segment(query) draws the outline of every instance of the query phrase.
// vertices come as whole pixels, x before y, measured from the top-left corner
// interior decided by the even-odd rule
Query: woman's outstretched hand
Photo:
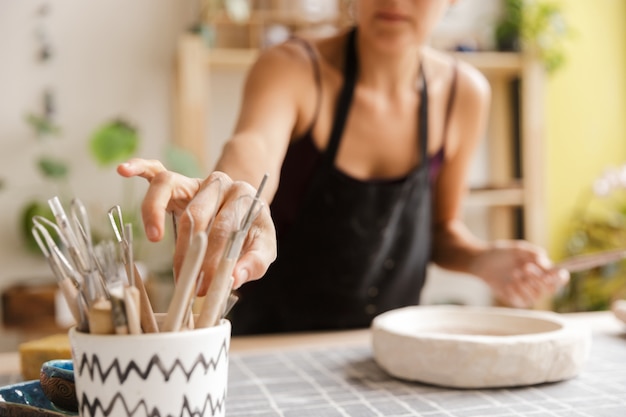
[[[177,237],[174,256],[174,272],[177,277],[192,234],[209,229],[209,244],[202,268],[205,277],[199,295],[204,295],[214,274],[231,233],[240,226],[241,219],[251,202],[256,192],[255,187],[242,181],[234,181],[223,172],[214,172],[204,179],[189,178],[166,169],[160,161],[135,158],[119,165],[117,171],[123,177],[142,177],[150,183],[142,204],[141,211],[146,235],[152,242],[161,241],[165,232],[165,223],[168,212],[177,218]],[[276,233],[267,204],[263,204],[253,221],[244,242],[241,254],[233,272],[234,289],[248,281],[261,278],[276,257]]]
[[[553,293],[569,281],[569,273],[565,270],[554,267],[543,250],[525,241],[516,241],[503,240],[495,242],[473,262],[472,273],[481,278],[490,286],[496,298],[507,305],[520,308],[530,307],[542,296]]]

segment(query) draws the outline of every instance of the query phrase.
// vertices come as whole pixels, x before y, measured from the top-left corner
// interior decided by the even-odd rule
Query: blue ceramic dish
[[[51,401],[46,394],[46,392],[51,393],[53,398],[57,395],[59,391],[66,392],[66,386],[58,390],[52,391],[52,384],[61,387],[56,381],[65,380],[71,375],[71,388],[68,384],[69,389],[73,389],[73,367],[70,360],[61,360],[48,362],[42,366],[42,380],[48,380],[48,387],[46,391],[42,386],[42,382],[38,380],[28,381],[15,384],[0,388],[0,415],[8,417],[59,417],[76,416],[78,413],[60,408]]]

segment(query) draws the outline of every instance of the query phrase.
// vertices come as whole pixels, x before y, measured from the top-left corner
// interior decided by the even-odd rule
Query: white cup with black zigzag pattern
[[[231,331],[229,320],[222,320],[219,326],[178,332],[131,335],[103,335],[83,333],[71,328],[70,334],[79,412],[82,417],[145,417],[177,417],[181,416],[224,417],[228,375],[228,359]]]

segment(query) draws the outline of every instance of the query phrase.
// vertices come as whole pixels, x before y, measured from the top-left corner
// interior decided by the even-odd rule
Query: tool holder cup
[[[225,416],[231,323],[223,318],[217,326],[185,331],[137,334],[133,335],[107,335],[83,333],[74,328],[69,331],[74,367],[79,412],[82,417],[111,416],[192,416],[218,417]]]

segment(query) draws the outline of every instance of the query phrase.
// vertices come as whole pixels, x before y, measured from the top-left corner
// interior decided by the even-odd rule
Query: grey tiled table
[[[372,357],[367,330],[332,333],[234,338],[231,345],[229,390],[227,402],[227,417],[396,417],[414,416],[435,417],[614,417],[626,416],[626,325],[618,321],[609,312],[567,315],[573,319],[590,325],[593,331],[592,354],[579,376],[568,381],[521,388],[480,390],[458,390],[404,382],[389,377],[377,366]],[[0,353],[0,386],[20,381],[18,354],[14,353]]]
[[[594,330],[591,356],[579,376],[571,380],[528,387],[505,389],[468,390],[450,389],[400,381],[385,374],[374,362],[369,344],[359,339],[349,343],[270,350],[261,353],[253,351],[231,354],[227,416],[232,417],[398,417],[413,416],[436,417],[518,417],[522,416],[553,417],[626,416],[626,337],[623,333],[623,325],[607,313],[579,314],[576,319],[588,321]]]

